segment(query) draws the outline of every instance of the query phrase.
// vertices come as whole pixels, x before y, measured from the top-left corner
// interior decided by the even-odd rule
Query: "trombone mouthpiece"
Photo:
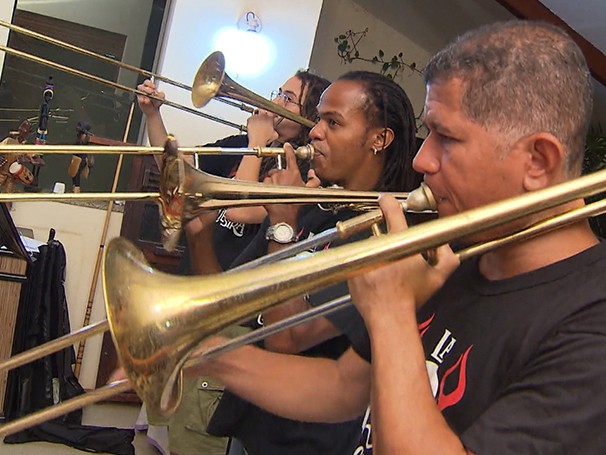
[[[309,160],[309,161],[313,160],[314,152],[314,147],[310,144],[308,144],[297,148],[295,151],[296,156],[300,159],[305,160]]]
[[[423,182],[422,182],[420,186],[416,189],[410,192],[405,202],[405,210],[413,211],[417,211],[436,210],[437,204],[433,195],[429,187]]]

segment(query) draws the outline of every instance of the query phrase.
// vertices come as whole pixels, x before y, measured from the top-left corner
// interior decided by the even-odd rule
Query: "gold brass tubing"
[[[168,100],[163,99],[147,93],[100,77],[95,75],[91,74],[35,56],[6,46],[0,45],[0,51],[22,58],[80,77],[121,90],[139,95],[148,97],[164,104],[207,119],[235,128],[242,132],[246,132],[246,127],[202,112]]]
[[[21,418],[15,420],[0,426],[0,438],[26,429],[39,424],[58,417],[83,407],[109,398],[120,393],[130,390],[130,386],[128,380],[121,380],[109,384],[105,386],[86,393],[53,406],[48,407]]]
[[[74,332],[68,334],[49,342],[11,357],[8,359],[0,362],[0,371],[13,369],[31,362],[63,349],[71,346],[79,341],[94,335],[102,333],[109,329],[108,320],[104,320],[84,327]]]
[[[136,67],[108,57],[54,38],[36,32],[7,22],[0,20],[0,26],[7,28],[15,32],[29,36],[78,53],[101,60],[105,62],[137,73],[147,77],[157,79],[186,90],[191,91],[191,87],[182,83],[154,73],[141,68]]]
[[[502,238],[489,241],[466,248],[458,253],[460,260],[465,260],[470,257],[482,254],[508,244],[522,241],[569,224],[593,217],[599,216],[606,213],[606,199],[602,199],[586,205],[539,222],[521,231]]]
[[[197,359],[188,360],[184,365],[184,369],[195,366],[239,347],[259,341],[267,337],[319,317],[339,310],[348,306],[352,303],[349,295],[345,295],[334,300],[289,317],[277,322],[228,341],[221,345],[209,349]],[[525,240],[557,228],[606,213],[606,198],[587,205],[556,216],[550,219],[541,222],[514,234],[463,249],[455,253],[461,261],[466,260],[503,246]]]
[[[26,144],[22,145],[8,145],[0,146],[0,153],[12,154],[33,153],[40,155],[49,154],[122,154],[145,155],[159,155],[164,153],[164,147],[155,147],[139,145],[120,146],[122,145],[110,146],[86,145],[37,145]],[[198,154],[203,155],[253,155],[259,157],[284,155],[284,149],[279,147],[226,148],[222,147],[178,147],[177,151],[184,155]],[[305,159],[309,159],[313,154],[313,148],[310,144],[295,149],[295,155],[300,158]]]
[[[200,171],[187,162],[183,163],[177,158],[169,154],[163,169],[167,172],[173,168],[184,169],[181,178],[167,176],[164,181],[170,183],[171,188],[166,189],[166,194],[174,194],[178,179],[179,189],[184,196],[182,207],[182,219],[187,222],[205,211],[224,208],[254,206],[270,204],[289,203],[307,204],[312,203],[326,203],[346,205],[351,204],[371,204],[376,207],[379,193],[371,191],[352,191],[339,188],[313,188],[272,184],[223,178]],[[401,200],[406,200],[410,193],[402,192],[400,193],[388,193]]]
[[[130,201],[159,200],[160,196],[158,192],[134,192],[112,193],[99,193],[91,192],[89,193],[66,193],[62,194],[52,193],[6,193],[0,194],[0,202],[24,202],[47,201],[107,201],[111,200],[116,201]]]

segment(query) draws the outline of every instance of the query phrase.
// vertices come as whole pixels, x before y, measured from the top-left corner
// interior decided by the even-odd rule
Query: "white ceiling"
[[[541,2],[555,14],[565,21],[572,28],[605,54],[606,54],[606,0],[541,0]]]

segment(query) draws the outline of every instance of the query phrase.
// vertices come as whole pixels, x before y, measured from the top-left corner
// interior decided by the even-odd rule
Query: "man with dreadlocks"
[[[311,171],[325,184],[334,184],[349,190],[368,191],[410,191],[419,183],[411,165],[416,143],[414,116],[411,104],[403,89],[386,77],[370,72],[351,72],[342,76],[323,93],[318,106],[318,123],[310,132],[311,143],[316,148]],[[304,423],[275,416],[231,394],[224,394],[207,430],[212,434],[231,436],[241,441],[249,455],[304,455],[308,454],[349,455],[360,431],[361,419],[335,424]],[[304,239],[334,226],[337,221],[353,217],[356,213],[345,209],[335,214],[316,205],[273,204],[265,206],[268,216],[255,239],[236,260],[236,265],[282,248],[299,239]],[[317,319],[303,326],[264,340],[268,350],[314,357],[337,358],[349,347],[348,338],[363,330],[363,322],[353,308],[338,313],[328,319]],[[278,308],[263,314],[264,322],[274,322],[311,305],[317,305],[347,293],[347,285],[341,284],[321,293],[293,300]],[[286,146],[286,169],[270,171],[264,182],[305,187],[292,147]],[[213,251],[204,251],[206,258]]]
[[[248,221],[241,222],[228,218],[225,209],[209,215],[216,228],[200,231],[201,220],[196,219],[185,228],[190,248],[194,250],[202,243],[213,242],[216,254],[217,264],[207,261],[202,261],[204,254],[191,254],[193,273],[207,273],[227,268],[234,259],[247,245],[257,231],[259,220],[255,223]],[[208,145],[219,147],[234,148],[279,145],[288,142],[296,146],[306,144],[310,129],[266,111],[257,112],[247,120],[247,134],[230,136]],[[329,85],[329,81],[309,71],[299,70],[282,85],[272,96],[272,102],[296,114],[312,120],[317,116],[316,107],[321,93]],[[200,157],[200,169],[214,175],[252,180],[262,179],[271,168],[275,166],[275,158],[270,158],[242,157],[235,155],[220,156],[219,155]],[[151,145],[163,146],[168,134],[160,113],[161,102],[143,96],[138,96],[139,105],[146,118],[148,137]],[[163,99],[164,93],[158,92],[155,84],[150,79],[138,86],[139,90]],[[190,274],[190,250],[186,249],[181,271]],[[157,165],[161,165],[160,157],[156,156]]]
[[[402,88],[386,77],[370,72],[350,72],[341,77],[324,92],[317,107],[318,123],[309,133],[315,152],[312,172],[325,184],[335,184],[349,190],[388,191],[411,191],[419,181],[411,166],[416,147],[414,114],[410,101]],[[360,419],[338,424],[311,424],[277,417],[231,395],[224,395],[208,429],[211,434],[235,436],[243,442],[249,455],[349,454],[360,432]],[[326,211],[315,205],[267,205],[268,216],[256,237],[236,261],[235,265],[276,250],[295,240],[305,238],[334,226],[337,221],[349,218],[356,214],[346,210],[336,213]],[[363,322],[354,310],[349,309],[327,319],[317,320],[300,329],[267,340],[266,349],[296,353],[309,357],[338,358],[349,346],[348,339],[363,330]],[[281,319],[298,308],[321,303],[348,292],[344,284],[318,294],[289,302],[286,306],[263,315],[268,321]],[[292,147],[286,145],[286,169],[270,171],[265,181],[270,183],[305,186]],[[197,250],[195,254],[206,258],[214,256],[212,242],[198,242],[206,250]],[[271,354],[279,363],[285,357],[279,354]],[[257,373],[271,374],[271,368]]]
[[[203,215],[185,226],[188,243],[180,263],[180,273],[202,274],[226,268],[254,237],[259,228],[259,221],[238,221],[228,218],[225,209]],[[228,439],[210,436],[205,431],[208,420],[221,397],[222,386],[208,377],[185,382],[185,398],[169,424],[169,445],[171,453],[182,455],[202,453],[206,455],[224,455]],[[308,142],[309,128],[265,111],[256,111],[247,121],[247,134],[230,136],[208,145],[228,148],[251,147],[283,144],[286,140],[295,145],[304,145]],[[329,85],[329,81],[309,71],[300,70],[282,84],[272,96],[272,102],[296,114],[312,120],[317,116],[316,107],[322,92]],[[234,177],[255,180],[264,177],[275,164],[275,159],[228,155],[224,156],[203,156],[200,161],[200,167],[203,171],[224,177]],[[163,145],[167,134],[160,112],[160,102],[144,96],[138,96],[139,105],[146,118],[149,141],[153,145]],[[152,81],[147,80],[137,87],[142,91],[163,99],[164,95]],[[165,424],[155,416],[149,416],[150,423]],[[228,335],[235,336],[242,331],[236,327]],[[217,254],[204,254],[206,247]],[[161,159],[156,159],[157,164],[161,166]]]

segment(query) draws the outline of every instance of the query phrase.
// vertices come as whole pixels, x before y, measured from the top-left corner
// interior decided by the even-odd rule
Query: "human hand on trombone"
[[[126,379],[128,379],[128,377],[125,370],[121,365],[111,372],[111,373],[108,380],[107,381],[108,384]]]
[[[419,254],[405,258],[383,267],[378,268],[348,281],[349,290],[355,305],[368,325],[378,317],[390,317],[403,311],[410,310],[410,314],[414,315],[415,310],[424,304],[430,296],[440,288],[448,277],[459,265],[459,260],[447,244],[436,249],[437,261],[436,265],[431,265]],[[407,224],[400,205],[396,199],[387,195],[382,195],[379,201],[380,206],[385,218],[389,233],[403,232],[407,228]]]
[[[264,110],[256,109],[247,121],[247,131],[249,142],[249,147],[263,147],[277,140],[279,136],[275,128],[276,115]]]
[[[142,95],[137,95],[138,104],[141,110],[146,116],[154,114],[158,112],[162,102],[158,101]],[[157,87],[151,80],[147,79],[141,84],[137,86],[137,89],[150,95],[163,99],[165,98],[165,93],[157,90]]]
[[[272,169],[264,180],[264,183],[292,186],[315,188],[319,187],[321,182],[313,170],[309,170],[307,182],[303,182],[294,149],[290,144],[286,143],[284,145],[286,167],[283,169]],[[292,224],[297,222],[297,217],[300,207],[298,204],[270,204],[265,206],[272,223],[283,221]]]
[[[214,226],[217,216],[218,211],[206,211],[197,217],[186,223],[183,228],[185,232],[188,236],[194,236],[198,234],[203,230]]]

